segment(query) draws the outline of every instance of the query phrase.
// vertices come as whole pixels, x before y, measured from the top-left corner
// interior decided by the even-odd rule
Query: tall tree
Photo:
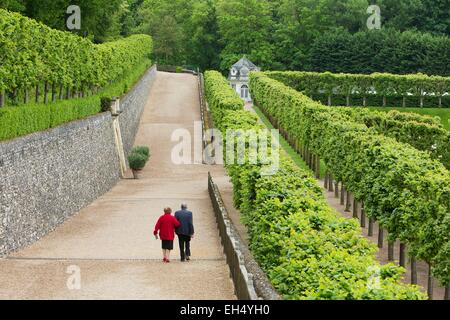
[[[314,39],[325,32],[338,28],[342,28],[351,32],[359,31],[364,24],[365,27],[366,12],[368,5],[367,0],[350,0],[346,1],[334,0],[282,0],[277,10],[277,15],[278,19],[275,34],[276,52],[277,54],[276,59],[288,69],[305,69],[309,49]]]
[[[187,36],[184,43],[186,47],[187,59],[191,64],[199,66],[203,70],[210,68],[218,69],[220,65],[220,58],[221,46],[219,43],[219,37],[215,3],[215,0],[198,0],[193,4],[192,15],[186,24],[185,31]]]
[[[223,71],[228,70],[230,66],[245,54],[257,64],[263,68],[267,69],[271,68],[273,60],[273,46],[271,43],[272,15],[270,10],[269,1],[265,0],[218,0],[217,5],[217,12],[220,35],[220,39],[224,49],[221,54],[221,64],[220,66]]]
[[[66,12],[69,5],[78,5],[81,10],[81,30],[72,31],[83,36],[88,36],[97,42],[102,42],[112,38],[117,38],[120,34],[119,20],[116,13],[121,11],[122,4],[128,0],[0,0],[0,7],[19,12],[29,17],[44,23],[49,26],[56,29],[67,31],[66,20],[68,16]]]
[[[380,5],[383,24],[384,26],[394,28],[401,31],[408,31],[416,30],[424,32],[429,32],[433,33],[450,35],[450,4],[449,0],[378,0],[373,2]]]
[[[193,0],[174,0],[170,1],[152,0],[145,0],[137,10],[138,14],[137,16],[138,26],[135,31],[136,32],[149,34],[153,36],[155,49],[154,50],[155,57],[160,63],[175,64],[183,64],[187,62],[185,56],[185,44],[183,40],[188,36],[184,30],[185,24],[189,21],[192,9]]]
[[[13,11],[23,13],[23,12],[25,9],[25,0],[0,0],[0,8],[2,8]]]

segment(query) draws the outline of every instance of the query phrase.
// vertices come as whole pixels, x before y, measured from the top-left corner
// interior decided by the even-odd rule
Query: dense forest
[[[99,43],[138,33],[151,34],[154,40],[154,57],[159,63],[179,65],[186,64],[198,66],[203,69],[212,68],[224,71],[244,54],[264,69],[281,70],[302,70],[367,73],[376,71],[398,73],[422,73],[449,75],[450,36],[450,0],[242,0],[13,0],[0,0],[0,7],[19,12],[44,23],[53,28],[65,31],[68,5],[80,5],[82,20],[81,29],[77,33]],[[377,4],[381,9],[382,31],[367,31],[366,21],[369,16],[367,9],[370,4]]]

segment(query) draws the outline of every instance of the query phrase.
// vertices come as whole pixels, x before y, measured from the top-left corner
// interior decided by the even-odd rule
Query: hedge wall
[[[14,138],[35,132],[44,130],[55,127],[64,123],[97,114],[101,111],[101,96],[111,97],[116,96],[120,96],[128,91],[132,86],[145,72],[151,64],[151,60],[144,60],[140,65],[136,66],[124,75],[122,79],[108,86],[98,94],[83,98],[67,100],[63,100],[47,104],[42,103],[0,108],[0,141]]]
[[[227,80],[218,72],[209,71],[205,73],[205,95],[213,116],[213,119],[216,124],[220,124],[226,110],[242,110],[244,106],[243,100],[238,97],[235,92],[228,84]]]
[[[80,37],[68,32],[63,32],[52,29],[36,21],[15,13],[14,14],[0,8],[0,93],[9,93],[14,100],[20,92],[33,88],[39,85],[46,84],[47,90],[62,92],[62,88],[67,88],[73,91],[83,91],[96,87],[103,87],[122,76],[127,71],[141,64],[143,60],[149,58],[152,50],[152,40],[150,36],[144,35],[136,35],[113,42],[96,45],[87,39]]]
[[[308,95],[314,97],[314,93],[321,89],[329,95],[343,93],[350,95],[353,90],[367,90],[372,87],[382,95],[388,95],[393,92],[406,91],[421,92],[426,87],[428,91],[434,87],[439,88],[438,92],[450,91],[450,78],[430,77],[420,75],[408,76],[389,75],[385,74],[363,75],[319,73],[299,72],[265,72],[267,76]],[[392,111],[387,113],[371,111],[364,108],[340,108],[340,113],[349,116],[353,121],[364,124],[382,134],[396,139],[397,141],[407,143],[420,150],[430,153],[432,157],[442,162],[446,167],[450,169],[450,132],[444,129],[439,119],[422,115]]]
[[[445,286],[450,281],[448,272],[450,263],[444,252],[447,252],[450,232],[450,175],[443,165],[436,160],[431,159],[430,155],[391,138],[380,135],[375,130],[355,121],[339,108],[330,108],[317,103],[295,90],[261,73],[252,73],[250,84],[253,98],[256,104],[278,121],[279,127],[287,131],[292,138],[322,158],[335,178],[345,184],[348,190],[354,194],[357,200],[363,201],[366,213],[387,229],[392,240],[398,239],[409,246],[411,255],[431,263],[434,267],[434,274]]]
[[[267,72],[268,76],[296,89],[313,98],[335,106],[352,105],[363,106],[430,107],[450,107],[450,77],[429,76],[420,74],[402,75],[397,75],[385,73],[376,73],[368,75],[362,74],[336,74],[327,72],[323,73],[287,71],[289,72]]]
[[[431,34],[411,31],[403,32],[387,29],[381,30],[372,30],[353,34],[344,30],[338,30],[320,35],[314,40],[308,53],[309,71],[342,73],[360,73],[369,74],[375,72],[386,72],[396,74],[414,74],[419,72],[430,75],[450,76],[450,38],[446,36],[436,36]]]
[[[375,257],[376,248],[361,236],[361,230],[355,221],[343,218],[327,205],[321,190],[309,173],[300,169],[286,155],[281,154],[280,167],[276,175],[266,176],[260,175],[264,162],[255,165],[247,164],[226,164],[233,185],[235,206],[240,209],[243,219],[249,230],[251,249],[258,262],[268,275],[277,290],[287,299],[426,299],[418,287],[401,284],[399,280],[404,270],[392,264],[380,266]],[[209,71],[205,75],[205,84],[209,104],[214,116],[217,120],[216,124],[226,137],[226,129],[253,129],[258,131],[264,129],[255,115],[243,110],[243,103],[219,72]],[[246,139],[244,134],[240,139]],[[369,285],[375,279],[374,285]],[[246,140],[248,148],[250,142]]]

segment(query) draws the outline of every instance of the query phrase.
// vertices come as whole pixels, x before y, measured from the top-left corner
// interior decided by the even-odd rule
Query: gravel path
[[[224,257],[210,199],[207,190],[207,170],[222,174],[222,168],[213,168],[199,164],[174,165],[171,160],[172,148],[179,142],[171,142],[173,130],[184,128],[194,135],[194,122],[200,119],[196,78],[192,75],[160,73],[150,93],[149,100],[143,115],[135,145],[148,145],[153,156],[143,171],[140,180],[122,180],[109,192],[81,211],[40,241],[0,261],[0,299],[188,299],[236,299],[233,284],[229,276],[229,270]],[[166,205],[176,209],[185,201],[194,213],[196,236],[192,244],[193,262],[180,263],[176,240],[171,264],[163,264],[161,258],[160,241],[156,241],[152,235],[153,226]],[[70,266],[80,271],[81,289],[68,289],[67,282],[71,274],[67,273]]]

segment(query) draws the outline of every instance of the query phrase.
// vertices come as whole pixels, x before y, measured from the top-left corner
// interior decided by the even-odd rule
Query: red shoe
[[[167,259],[165,258],[163,258],[163,262],[166,263],[167,261]]]
[[[168,259],[166,259],[166,263],[170,263],[170,260]]]

